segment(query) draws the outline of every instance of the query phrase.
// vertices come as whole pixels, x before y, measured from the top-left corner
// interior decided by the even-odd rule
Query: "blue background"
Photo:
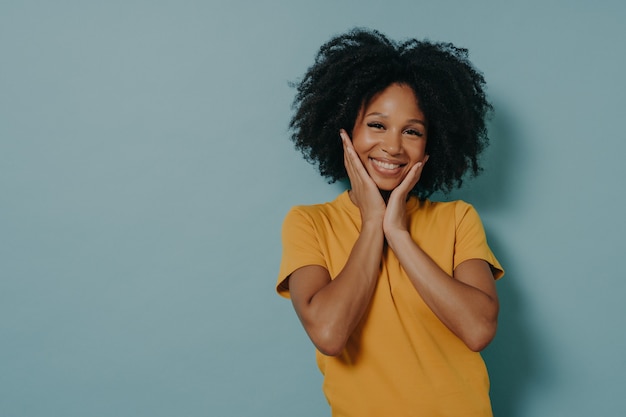
[[[486,155],[486,174],[446,198],[464,198],[480,211],[493,249],[508,272],[498,284],[502,306],[498,337],[484,353],[492,378],[492,397],[497,417],[621,415],[626,412],[626,345],[623,266],[626,198],[623,177],[626,56],[624,52],[626,7],[619,1],[439,1],[435,2],[331,0],[304,1],[12,1],[0,1],[0,415],[4,417],[77,416],[328,416],[311,345],[288,303],[273,293],[280,255],[280,225],[289,206],[332,200],[342,187],[328,184],[295,152],[286,132],[294,92],[287,84],[303,75],[319,46],[335,34],[355,26],[375,27],[393,38],[424,37],[468,47],[473,61],[484,73],[497,114],[489,126],[493,144]]]

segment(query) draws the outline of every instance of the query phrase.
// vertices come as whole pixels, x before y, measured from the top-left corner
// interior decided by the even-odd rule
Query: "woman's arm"
[[[361,319],[371,299],[379,274],[383,240],[382,227],[363,227],[345,266],[338,276],[333,281],[325,267],[314,265],[306,266],[298,269],[292,273],[289,279],[290,294],[294,308],[308,335],[319,351],[327,355],[335,356],[341,353],[349,337]]]
[[[289,279],[289,285],[292,302],[297,314],[310,338],[321,353],[334,356],[341,353],[349,337],[361,319],[369,304],[378,279],[384,242],[383,221],[386,206],[377,188],[358,159],[346,135],[342,133],[344,144],[344,161],[351,183],[351,199],[360,209],[362,223],[360,234],[352,249],[345,266],[335,279],[331,279],[329,272],[324,267],[312,265],[300,268],[292,273]]]
[[[412,239],[408,232],[397,232],[387,234],[387,240],[419,294],[435,315],[473,351],[481,351],[490,343],[496,333],[499,305],[494,278],[489,264],[481,259],[470,259],[459,264],[451,276],[441,269]]]
[[[470,259],[458,265],[451,276],[444,271],[414,242],[407,229],[406,204],[409,189],[401,185],[394,190],[390,196],[384,218],[383,227],[386,240],[421,297],[438,318],[473,351],[479,351],[485,348],[495,336],[499,306],[494,277],[488,263],[480,259]],[[416,176],[410,183],[415,184],[420,177]],[[416,174],[409,172],[409,177]]]

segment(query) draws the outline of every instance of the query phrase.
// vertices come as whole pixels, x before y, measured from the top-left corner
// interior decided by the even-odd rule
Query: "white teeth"
[[[400,165],[398,164],[393,164],[385,162],[372,159],[373,162],[380,167],[387,169],[395,169],[400,167]]]

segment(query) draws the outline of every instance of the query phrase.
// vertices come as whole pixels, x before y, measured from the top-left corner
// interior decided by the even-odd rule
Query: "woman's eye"
[[[382,129],[385,127],[380,123],[375,122],[371,122],[367,124],[369,128],[370,127],[376,129]]]
[[[423,133],[421,131],[413,129],[410,129],[404,132],[407,133],[407,134],[416,136],[421,137],[423,136]]]

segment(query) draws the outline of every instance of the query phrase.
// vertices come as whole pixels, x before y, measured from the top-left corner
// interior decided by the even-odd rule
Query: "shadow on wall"
[[[523,278],[519,265],[530,260],[521,259],[515,254],[508,251],[510,236],[495,233],[488,226],[489,215],[512,218],[506,213],[515,213],[517,202],[520,198],[518,182],[524,162],[519,155],[525,155],[522,129],[516,127],[516,121],[504,103],[494,103],[496,113],[489,127],[491,143],[484,156],[484,171],[480,176],[465,183],[462,189],[453,191],[448,195],[437,193],[430,198],[436,201],[446,201],[460,199],[470,202],[476,206],[483,220],[490,246],[507,273],[497,284],[500,301],[500,310],[498,332],[495,339],[483,353],[489,372],[491,383],[491,398],[495,417],[525,417],[523,403],[529,387],[539,381],[545,383],[549,378],[549,371],[536,363],[543,344],[536,327],[530,322],[530,316],[524,309],[530,302],[526,300],[519,283]],[[349,188],[349,180],[336,183],[341,190]]]
[[[492,344],[482,353],[490,373],[491,385],[490,395],[495,416],[516,416],[520,411],[526,388],[531,382],[536,371],[533,361],[533,342],[532,329],[525,320],[523,295],[516,281],[520,276],[516,271],[516,265],[519,260],[512,254],[507,251],[506,236],[497,236],[487,228],[486,232],[492,249],[505,269],[506,273],[505,277],[497,283],[501,308],[499,318],[498,333]],[[495,104],[496,114],[490,126],[491,147],[488,162],[477,191],[483,191],[476,194],[480,205],[498,210],[512,209],[510,203],[516,198],[510,194],[519,188],[513,186],[513,173],[517,171],[516,166],[522,163],[514,156],[523,154],[518,151],[523,146],[519,131],[515,126],[515,121],[506,111],[506,106]]]
[[[491,143],[485,155],[484,172],[477,178],[468,182],[462,190],[454,191],[448,196],[443,196],[442,200],[461,199],[468,201],[478,207],[484,223],[490,246],[505,269],[506,275],[497,284],[501,307],[497,337],[483,353],[491,378],[491,398],[495,417],[522,417],[524,398],[527,390],[534,382],[545,377],[535,361],[541,342],[523,307],[530,304],[525,299],[519,283],[522,278],[518,265],[529,260],[520,259],[508,250],[508,236],[496,233],[488,227],[489,213],[499,217],[510,217],[503,214],[515,212],[514,202],[519,199],[516,178],[524,161],[520,160],[520,155],[524,155],[523,148],[524,143],[520,128],[516,128],[514,119],[503,104],[494,103],[496,114],[489,127]],[[437,195],[432,199],[438,199],[442,196]]]
[[[524,309],[525,301],[517,282],[520,277],[516,272],[514,257],[509,254],[494,236],[488,232],[490,239],[490,245],[504,267],[507,275],[497,284],[501,308],[499,317],[498,332],[496,338],[482,354],[488,368],[491,382],[491,389],[490,394],[495,417],[522,417],[523,403],[527,388],[538,376],[538,370],[533,358],[538,357],[535,353],[538,348],[536,344],[538,338],[533,335],[533,328],[528,323]]]

